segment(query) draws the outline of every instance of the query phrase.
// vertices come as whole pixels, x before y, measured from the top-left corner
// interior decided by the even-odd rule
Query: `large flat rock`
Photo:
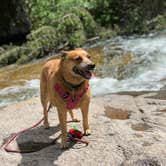
[[[90,124],[92,131],[92,135],[88,137],[84,137],[85,139],[89,139],[90,143],[87,147],[82,144],[70,142],[70,148],[67,150],[61,150],[59,147],[60,139],[54,144],[37,152],[20,154],[12,153],[8,153],[3,150],[3,148],[0,149],[0,165],[7,166],[51,166],[55,165],[62,166],[69,165],[76,166],[81,165],[110,166],[140,166],[145,165],[158,166],[162,166],[166,165],[166,100],[154,98],[155,94],[150,93],[148,94],[135,95],[115,94],[102,96],[94,98],[92,100],[90,108]],[[9,106],[0,110],[0,141],[1,147],[8,136],[22,129],[30,126],[39,120],[42,116],[42,109],[39,98],[33,98],[33,99]],[[49,114],[49,119],[51,126],[50,130],[45,130],[42,125],[20,136],[12,143],[11,148],[19,147],[20,148],[31,148],[34,143],[41,145],[50,141],[59,131],[58,121],[56,109],[52,108]],[[76,124],[78,128],[82,130],[81,122],[77,123],[70,122],[70,117],[68,117],[68,129]],[[79,110],[74,111],[81,120],[81,115]]]

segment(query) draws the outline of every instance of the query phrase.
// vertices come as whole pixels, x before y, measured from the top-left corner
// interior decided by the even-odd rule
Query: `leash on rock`
[[[24,129],[18,132],[13,134],[5,143],[3,146],[3,147],[6,152],[21,153],[30,153],[39,151],[49,146],[54,144],[61,136],[61,134],[60,134],[54,139],[49,143],[44,145],[44,146],[33,149],[13,149],[8,146],[17,138],[17,137],[26,132],[29,131],[34,128],[38,126],[44,119],[44,116],[43,118],[38,121],[38,122],[34,124],[30,127]],[[70,129],[68,134],[69,138],[73,141],[80,142],[86,144],[87,146],[89,142],[90,141],[81,139],[83,136],[82,132],[75,128],[73,129],[74,128]],[[48,113],[51,107],[51,105],[49,105],[48,111]]]

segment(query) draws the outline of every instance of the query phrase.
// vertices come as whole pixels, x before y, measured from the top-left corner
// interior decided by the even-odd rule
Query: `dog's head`
[[[92,75],[91,71],[95,68],[95,64],[91,61],[91,57],[89,53],[83,49],[81,48],[76,48],[76,49],[69,51],[61,51],[62,56],[63,66],[67,72],[69,74],[70,74],[75,77],[80,77],[84,79],[90,79]]]

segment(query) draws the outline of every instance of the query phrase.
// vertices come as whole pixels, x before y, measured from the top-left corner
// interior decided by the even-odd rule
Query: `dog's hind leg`
[[[48,117],[48,112],[51,106],[51,104],[50,104],[48,109],[48,103],[49,102],[48,99],[47,86],[47,82],[44,76],[44,72],[42,71],[40,82],[40,93],[41,103],[43,107],[44,123],[43,123],[45,128],[49,128]]]
[[[80,122],[80,121],[74,114],[72,110],[69,110],[69,113],[73,122]]]

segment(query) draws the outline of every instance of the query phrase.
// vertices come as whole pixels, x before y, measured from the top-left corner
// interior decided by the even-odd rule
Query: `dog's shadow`
[[[60,136],[59,138],[60,132],[60,127],[58,124],[57,126],[51,127],[48,129],[43,129],[45,128],[41,126],[37,128],[31,130],[17,137],[16,141],[17,143],[18,149],[22,151],[26,150],[27,151],[35,151],[37,152],[27,153],[20,153],[22,158],[20,164],[17,165],[22,166],[34,166],[47,165],[52,166],[57,164],[53,163],[56,161],[61,154],[67,150],[62,150],[60,147]],[[76,142],[70,141],[69,142],[69,149],[73,147],[75,143]],[[52,141],[56,139],[56,141]]]

